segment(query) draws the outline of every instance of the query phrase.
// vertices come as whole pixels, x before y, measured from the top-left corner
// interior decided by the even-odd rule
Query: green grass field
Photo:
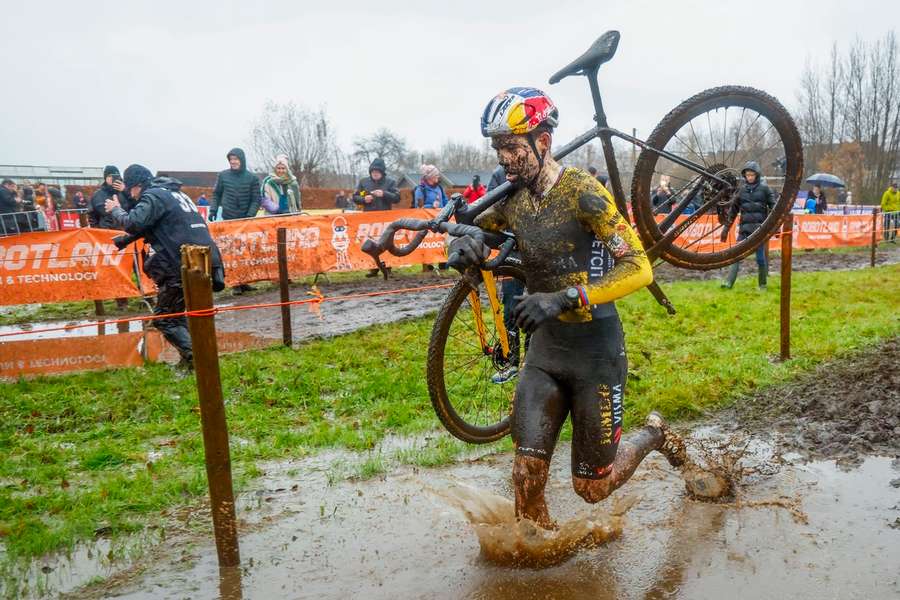
[[[92,539],[99,528],[119,534],[141,530],[164,510],[195,502],[206,493],[196,391],[192,377],[179,379],[167,365],[151,365],[146,368],[87,373],[0,384],[0,534],[7,564]],[[900,265],[848,272],[799,273],[794,275],[793,361],[783,364],[774,360],[778,352],[778,278],[766,293],[756,292],[754,279],[742,278],[734,290],[722,291],[714,281],[669,284],[665,288],[680,312],[671,318],[644,291],[618,303],[625,325],[631,370],[626,398],[626,426],[640,421],[651,408],[681,420],[727,404],[752,389],[785,380],[821,361],[900,333],[897,293],[900,288]],[[425,385],[424,363],[431,318],[369,328],[334,340],[310,342],[295,350],[276,348],[225,356],[221,362],[236,479],[242,487],[256,475],[259,460],[304,456],[329,446],[365,451],[388,434],[413,434],[438,428]],[[365,477],[385,470],[385,460],[431,466],[450,461],[464,446],[440,432],[426,447],[389,457],[369,456],[354,474]]]

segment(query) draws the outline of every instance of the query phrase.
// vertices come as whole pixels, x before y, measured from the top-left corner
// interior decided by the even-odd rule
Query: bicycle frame
[[[612,137],[618,137],[640,148],[654,153],[707,178],[728,186],[729,182],[708,171],[706,167],[668,152],[652,147],[643,140],[610,127],[608,125],[597,78],[598,67],[584,74],[588,79],[595,112],[594,119],[596,126],[578,136],[553,153],[554,160],[560,160],[594,139],[600,139],[617,208],[621,214],[627,218],[628,213],[626,197],[612,143]],[[484,196],[477,202],[455,213],[456,220],[461,223],[472,224],[479,215],[505,197],[513,188],[509,182],[505,182]],[[664,238],[648,250],[648,254],[657,256],[674,241],[676,237],[711,208],[716,202],[708,201],[689,217],[689,222],[684,222],[674,229],[670,230]],[[690,202],[685,202],[672,211],[677,216]]]

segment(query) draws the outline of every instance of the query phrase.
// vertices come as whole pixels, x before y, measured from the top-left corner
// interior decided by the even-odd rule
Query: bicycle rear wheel
[[[644,244],[649,248],[661,240],[667,231],[709,200],[717,199],[698,220],[675,238],[670,246],[662,250],[659,257],[678,267],[703,270],[725,267],[747,256],[774,233],[791,207],[799,189],[803,167],[802,143],[793,119],[778,100],[762,91],[747,87],[723,86],[699,93],[672,110],[657,126],[647,140],[647,145],[703,166],[702,173],[688,168],[645,148],[639,155],[632,183],[632,204],[636,226]],[[745,239],[737,241],[734,224],[729,224],[723,217],[736,199],[744,163],[752,159],[771,174],[765,179],[777,196],[775,205],[759,228]],[[729,227],[727,237],[723,242],[721,235],[724,227]],[[660,188],[662,193],[656,195],[656,207],[651,199]],[[664,222],[672,211],[685,216],[673,216]]]
[[[511,354],[504,359],[495,321],[480,274],[475,288],[468,277],[462,278],[452,289],[442,306],[435,321],[430,339],[427,363],[427,379],[430,398],[438,418],[450,433],[462,441],[478,444],[496,441],[509,433],[511,413],[517,377],[497,384],[491,377],[513,365],[520,365],[524,362],[525,340],[511,346]],[[518,267],[502,266],[494,271],[499,292],[503,281],[515,280],[524,288],[524,273]],[[483,326],[480,334],[475,311],[480,315]]]

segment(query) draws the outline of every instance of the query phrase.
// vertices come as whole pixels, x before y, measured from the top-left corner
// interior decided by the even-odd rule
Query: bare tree
[[[302,186],[320,186],[325,172],[335,172],[339,161],[340,151],[336,144],[334,132],[324,109],[311,110],[291,102],[280,104],[269,100],[265,105],[262,113],[253,126],[251,133],[251,146],[257,159],[269,169],[273,168],[275,156],[279,154],[286,155],[292,171]]]
[[[405,139],[386,128],[381,128],[370,136],[354,139],[354,149],[352,156],[358,161],[368,166],[375,158],[382,158],[385,162],[388,171],[397,171],[406,167],[409,153]]]
[[[836,44],[832,48],[827,65],[819,66],[808,62],[801,79],[796,116],[803,138],[808,165],[828,166],[849,182],[864,200],[874,201],[896,169],[900,152],[900,58],[900,48],[895,33],[891,30],[880,40],[866,42],[858,38],[842,53]]]
[[[497,163],[496,153],[490,146],[489,140],[485,140],[481,146],[463,142],[449,140],[444,142],[437,152],[430,151],[422,154],[422,162],[432,162],[438,165],[442,170],[470,172],[489,171],[496,167]]]

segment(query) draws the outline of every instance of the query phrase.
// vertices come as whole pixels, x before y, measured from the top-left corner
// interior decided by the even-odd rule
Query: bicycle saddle
[[[554,84],[566,77],[572,75],[585,75],[595,71],[604,63],[612,59],[616,51],[620,36],[618,31],[612,30],[604,33],[593,43],[587,51],[567,66],[557,72],[550,78],[549,83]]]

